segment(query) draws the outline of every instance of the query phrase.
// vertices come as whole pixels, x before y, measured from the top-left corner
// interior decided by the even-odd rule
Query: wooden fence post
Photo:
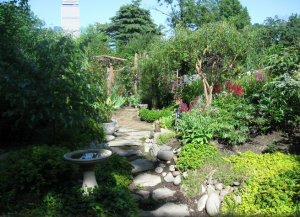
[[[139,54],[135,53],[135,58],[134,62],[135,66],[134,64],[134,69],[137,70],[137,65],[138,55]],[[135,95],[137,95],[137,77],[135,77],[134,87],[135,91]],[[137,76],[137,75],[138,74],[134,75]]]

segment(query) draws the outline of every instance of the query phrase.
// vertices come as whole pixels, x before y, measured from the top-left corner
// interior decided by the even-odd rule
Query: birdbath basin
[[[70,152],[64,155],[64,159],[74,164],[76,164],[80,165],[83,171],[83,181],[82,186],[84,190],[85,195],[87,192],[87,188],[91,187],[92,189],[96,186],[98,186],[95,176],[95,168],[97,164],[102,162],[108,160],[112,153],[110,150],[102,149],[89,149],[85,150],[81,150]]]

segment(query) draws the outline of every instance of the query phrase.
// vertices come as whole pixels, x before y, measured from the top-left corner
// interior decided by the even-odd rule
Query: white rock
[[[201,184],[199,193],[201,194],[205,192],[206,190],[206,188]]]
[[[242,200],[241,196],[238,196],[234,195],[235,200],[237,205],[239,205],[239,204]]]
[[[148,174],[141,174],[137,176],[136,176],[133,181],[133,182],[135,185],[140,184],[142,186],[154,186],[160,183],[161,183],[161,179],[160,176]]]
[[[169,168],[169,170],[173,172],[174,170],[175,172],[175,165],[170,165]]]
[[[150,139],[146,139],[145,141],[146,143],[150,143]]]
[[[233,182],[232,184],[236,186],[239,186],[240,184],[240,182]]]
[[[190,216],[190,214],[188,210],[188,206],[185,204],[181,204],[177,205],[173,203],[166,203],[161,207],[154,211],[142,211],[141,214],[142,217],[156,216],[165,217],[177,217],[182,216],[180,217],[186,216]]]
[[[215,189],[212,185],[208,185],[207,189],[208,195],[210,195],[215,192]]]
[[[173,171],[172,174],[175,178],[177,176],[180,175],[180,171]]]
[[[168,174],[165,172],[163,172],[162,175],[164,177]]]
[[[173,182],[175,186],[176,185],[179,185],[181,183],[181,179],[180,175],[179,175],[175,177]]]
[[[174,178],[171,172],[169,172],[164,178],[165,181],[168,182],[173,182],[174,180]]]
[[[170,160],[166,162],[166,164],[170,164],[172,162]]]
[[[220,195],[220,196],[225,197],[229,192],[225,190],[221,190]]]
[[[156,200],[163,199],[168,197],[172,197],[176,192],[177,191],[173,191],[167,188],[161,188],[154,190],[152,196],[153,199]]]
[[[183,172],[183,174],[182,174],[185,179],[186,179],[188,175],[187,172]]]
[[[218,190],[222,190],[223,188],[223,184],[221,183],[219,183],[215,185],[216,189]]]
[[[115,139],[115,136],[111,135],[108,135],[104,138],[106,138],[106,141],[111,141]]]
[[[215,193],[213,193],[209,195],[206,203],[206,209],[207,213],[211,216],[214,216],[218,214],[219,213],[220,205],[220,201],[219,196]]]
[[[147,145],[144,146],[144,151],[148,153],[150,151],[150,147]]]
[[[233,191],[233,188],[231,186],[227,186],[225,189],[226,191],[231,192]]]
[[[163,168],[161,167],[157,167],[155,170],[156,173],[162,173],[163,172]]]
[[[164,164],[160,163],[159,166],[160,167],[164,168],[166,166]]]
[[[143,196],[143,198],[147,199],[148,197],[149,199],[150,193],[149,191],[142,190],[138,190],[140,191],[134,192],[137,194]]]
[[[199,200],[197,204],[198,211],[202,211],[205,207],[208,197],[208,195],[206,194],[202,196]]]

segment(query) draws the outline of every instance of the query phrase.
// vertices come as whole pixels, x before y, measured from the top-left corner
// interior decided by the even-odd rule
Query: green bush
[[[141,109],[139,112],[140,115],[142,120],[146,121],[150,123],[154,122],[154,121],[159,119],[160,115],[160,113],[158,111],[154,110],[149,111],[148,109]]]
[[[200,168],[203,162],[214,156],[218,154],[218,149],[214,146],[213,142],[212,144],[206,143],[207,144],[201,143],[189,143],[188,145],[187,143],[179,153],[179,157],[176,163],[177,168],[184,170]]]
[[[163,127],[166,129],[170,129],[175,126],[175,115],[173,115],[166,117],[162,117],[161,119],[163,123]]]
[[[234,202],[231,195],[226,195],[221,212],[226,213],[233,209],[234,213],[237,215],[245,215],[249,216],[259,212],[264,216],[290,216],[299,214],[300,208],[300,170],[299,172],[300,161],[299,156],[280,153],[279,152],[272,154],[262,154],[258,155],[249,151],[245,153],[236,155],[231,155],[226,161],[234,164],[233,169],[238,170],[244,170],[247,176],[251,177],[244,188],[241,191],[242,202],[238,206],[234,206]]]
[[[30,192],[33,194],[41,194],[45,189],[59,184],[66,181],[73,179],[75,174],[78,172],[78,166],[68,162],[63,159],[63,155],[71,151],[65,147],[53,147],[45,145],[40,146],[32,146],[16,151],[11,152],[6,158],[0,161],[0,174],[1,172],[0,181],[0,204],[5,204],[14,202],[19,195]]]
[[[169,110],[164,109],[164,111],[163,109],[160,113],[160,117],[162,118],[163,117],[167,117],[172,115],[171,111]]]

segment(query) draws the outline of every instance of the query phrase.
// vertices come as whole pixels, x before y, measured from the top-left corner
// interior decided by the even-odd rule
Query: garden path
[[[183,194],[180,190],[180,186],[173,184],[172,170],[170,170],[170,165],[174,166],[175,162],[172,158],[170,162],[162,161],[156,159],[149,154],[149,148],[145,141],[139,140],[142,138],[149,138],[152,127],[152,124],[141,121],[137,116],[137,109],[121,109],[113,113],[113,119],[117,120],[118,126],[115,135],[116,136],[115,140],[107,143],[107,145],[111,147],[113,151],[125,157],[134,167],[132,171],[134,175],[134,180],[129,187],[132,192],[132,196],[138,200],[141,205],[142,212],[142,216],[196,216],[194,210],[196,205],[194,200],[195,207],[189,206],[187,200],[181,200],[185,198]],[[168,177],[164,177],[168,172],[171,177],[172,181],[168,181]],[[164,167],[160,171],[156,170],[159,165]],[[206,213],[200,216],[207,216]],[[161,147],[166,148],[166,145]]]

